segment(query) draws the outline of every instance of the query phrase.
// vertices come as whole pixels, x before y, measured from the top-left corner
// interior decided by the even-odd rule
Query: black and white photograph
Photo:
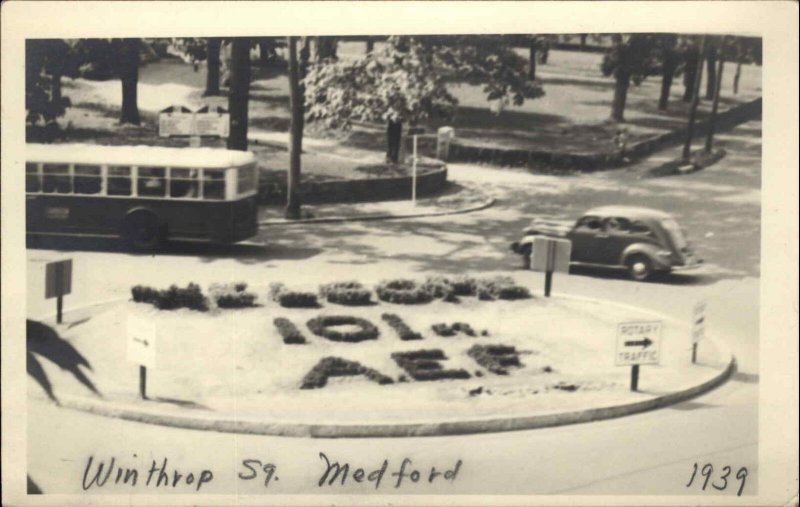
[[[798,505],[797,4],[787,2],[15,2],[3,4],[2,198],[3,505]]]

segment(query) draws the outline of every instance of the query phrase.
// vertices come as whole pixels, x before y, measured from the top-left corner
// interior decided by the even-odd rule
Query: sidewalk
[[[449,182],[443,193],[434,197],[419,198],[414,204],[411,199],[374,202],[302,205],[303,218],[299,220],[285,220],[283,206],[261,206],[259,212],[259,225],[292,225],[314,223],[398,219],[459,214],[483,210],[493,205],[495,200],[479,190],[474,185]]]

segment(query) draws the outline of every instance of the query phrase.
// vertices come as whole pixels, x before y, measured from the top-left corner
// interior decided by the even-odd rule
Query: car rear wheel
[[[634,255],[627,260],[626,263],[629,275],[633,280],[640,281],[644,281],[649,279],[653,276],[654,272],[653,262],[645,255]]]
[[[128,245],[135,250],[140,251],[149,251],[154,250],[159,247],[164,236],[162,229],[155,214],[146,210],[138,210],[127,215],[123,223],[122,234],[123,238]]]

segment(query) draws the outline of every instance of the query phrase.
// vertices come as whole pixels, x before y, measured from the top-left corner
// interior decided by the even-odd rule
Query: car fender
[[[629,258],[634,255],[639,254],[647,256],[653,263],[655,269],[662,270],[671,269],[671,263],[668,259],[664,259],[657,253],[665,249],[661,246],[650,243],[634,243],[625,248],[620,257],[619,261],[619,265],[625,266]]]

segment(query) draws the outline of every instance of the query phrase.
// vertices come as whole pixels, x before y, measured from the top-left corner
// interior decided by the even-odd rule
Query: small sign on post
[[[552,276],[554,272],[568,273],[571,254],[571,241],[566,239],[552,238],[538,236],[533,238],[531,256],[531,269],[535,271],[545,271],[545,297],[550,297],[552,282]]]
[[[410,127],[408,133],[413,136],[413,144],[412,167],[412,203],[416,205],[417,185],[417,163],[418,159],[417,140],[417,135],[424,133],[424,128],[418,127]]]
[[[158,129],[160,137],[166,137],[193,136],[195,131],[194,122],[194,113],[187,107],[180,105],[173,105],[159,112],[159,118]]]
[[[72,267],[72,259],[46,263],[45,282],[45,299],[57,298],[57,323],[62,323],[63,303],[63,296],[71,293]]]
[[[139,394],[142,399],[147,399],[146,387],[147,377],[147,368],[155,368],[156,362],[156,352],[157,330],[155,321],[129,312],[127,323],[127,359],[130,361],[139,365]]]
[[[226,138],[229,134],[229,115],[228,111],[220,106],[213,106],[205,105],[198,110],[195,114],[195,128],[194,135],[204,137],[215,137]]]
[[[651,321],[649,322],[632,322],[622,323],[618,325],[615,356],[615,366],[631,366],[631,391],[638,391],[639,365],[652,365],[660,363],[660,357],[662,326],[661,321]]]
[[[692,339],[692,364],[696,363],[698,344],[705,336],[705,320],[706,302],[700,302],[695,305],[693,312]]]

